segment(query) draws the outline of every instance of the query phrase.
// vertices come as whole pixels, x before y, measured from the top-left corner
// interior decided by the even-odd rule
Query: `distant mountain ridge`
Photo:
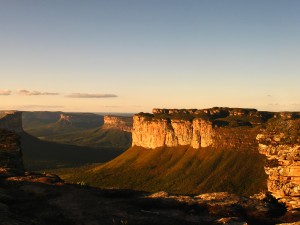
[[[23,118],[25,131],[38,138],[59,143],[76,145],[97,148],[108,148],[127,149],[131,144],[132,117],[116,116],[104,116],[92,113],[81,113],[45,112],[44,116],[42,112],[24,112]]]

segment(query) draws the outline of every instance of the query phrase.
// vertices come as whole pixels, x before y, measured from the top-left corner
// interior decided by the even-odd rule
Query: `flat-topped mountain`
[[[199,110],[197,109],[153,109],[153,114],[140,113],[134,116],[133,121],[133,140],[132,145],[147,148],[169,147],[184,146],[188,145],[196,149],[202,147],[232,145],[246,145],[250,148],[255,143],[248,143],[247,137],[272,118],[291,119],[300,118],[300,114],[296,112],[282,112],[278,113],[261,111],[254,109],[230,108],[218,107]],[[223,141],[230,138],[230,143]],[[252,137],[252,142],[256,141]]]
[[[300,185],[299,160],[300,148],[299,144],[300,128],[300,112],[262,112],[255,109],[216,108],[198,110],[154,109],[153,114],[145,113],[136,114],[133,118],[132,140],[132,147],[120,156],[104,165],[94,166],[80,170],[80,174],[84,174],[85,181],[93,185],[101,187],[117,187],[151,191],[163,190],[174,193],[183,194],[195,194],[218,191],[226,191],[245,195],[249,195],[263,191],[268,191],[288,205],[290,209],[300,207]],[[65,176],[72,180],[81,179],[80,175],[70,175],[67,171]]]

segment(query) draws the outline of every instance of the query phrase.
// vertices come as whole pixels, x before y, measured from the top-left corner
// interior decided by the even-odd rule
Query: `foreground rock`
[[[0,192],[0,224],[15,225],[23,225],[27,224],[40,225],[52,225],[56,224],[63,225],[69,225],[120,224],[167,225],[172,224],[176,225],[209,224],[277,224],[287,222],[295,222],[300,220],[300,212],[289,215],[285,214],[285,208],[279,205],[269,196],[264,200],[251,199],[230,194],[224,192],[207,194],[195,196],[187,196],[171,195],[165,192],[161,192],[152,194],[130,190],[110,189],[103,190],[82,185],[70,184],[63,183],[60,179],[53,175],[49,174],[28,174],[28,175],[6,178],[0,180],[1,187]]]
[[[285,204],[286,204],[289,210],[300,209],[300,119],[295,120],[275,120],[269,123],[264,132],[258,135],[257,138],[259,142],[259,152],[266,155],[268,159],[268,163],[265,167],[265,170],[268,175],[268,189],[272,194],[275,197]]]

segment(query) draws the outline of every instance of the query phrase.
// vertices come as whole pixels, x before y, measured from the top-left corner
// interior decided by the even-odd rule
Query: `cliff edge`
[[[265,171],[268,176],[267,184],[268,188],[272,195],[288,206],[289,209],[293,209],[300,208],[300,119],[291,120],[291,119],[286,120],[280,119],[274,119],[268,123],[266,129],[256,136],[259,143],[259,153],[266,155],[268,160],[265,167]]]
[[[277,114],[270,112],[262,112],[255,109],[228,108],[220,107],[214,107],[216,108],[197,110],[199,109],[153,109],[153,114],[141,113],[134,115],[133,120],[132,146],[138,146],[152,149],[165,146],[170,147],[184,146],[187,145],[197,149],[211,146],[216,147],[221,145],[230,148],[240,147],[240,145],[245,145],[245,137],[250,131],[243,132],[244,128],[250,128],[250,130],[265,123],[268,119],[272,118]],[[223,142],[227,138],[231,139],[230,142]],[[248,144],[249,148],[253,143],[253,142]]]
[[[117,116],[105,115],[104,118],[104,128],[107,129],[111,129],[109,128],[116,129],[127,132],[132,132],[133,121],[132,117]]]
[[[20,133],[23,131],[22,118],[22,112],[18,111],[0,111],[0,129],[3,129],[13,131],[19,133]]]

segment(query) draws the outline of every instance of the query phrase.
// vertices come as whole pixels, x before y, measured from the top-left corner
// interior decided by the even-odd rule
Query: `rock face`
[[[134,116],[133,121],[133,141],[132,145],[147,148],[156,148],[164,146],[171,147],[175,147],[181,145],[188,145],[196,149],[201,147],[216,146],[222,145],[223,147],[230,148],[238,147],[240,145],[245,145],[244,138],[245,132],[241,130],[237,131],[239,127],[246,126],[249,128],[265,123],[268,119],[274,117],[275,113],[264,112],[260,112],[255,109],[225,108],[220,108],[216,107],[209,109],[153,109],[153,114],[149,114],[141,113]],[[232,142],[224,142],[224,139],[230,139]],[[250,146],[254,143],[255,137],[249,145]],[[227,129],[228,127],[237,129]],[[222,127],[226,127],[226,129],[222,129]]]
[[[20,145],[19,140],[20,137],[15,133],[12,131],[5,130],[1,129],[0,132],[0,177],[7,177],[15,175],[20,175],[24,173],[24,169],[23,165],[21,149]]]
[[[22,132],[23,131],[22,124],[22,112],[16,111],[0,111],[0,129],[4,129],[17,132],[18,133]]]
[[[131,117],[117,116],[113,116],[108,115],[104,116],[104,124],[105,128],[112,128],[127,132],[132,132],[132,130],[133,118]]]
[[[202,147],[206,147],[239,148],[257,150],[257,144],[254,137],[258,134],[259,126],[266,124],[270,118],[285,119],[290,119],[294,120],[300,117],[300,112],[272,112],[258,111],[255,109],[229,108],[223,107],[215,107],[208,109],[153,109],[153,114],[141,113],[134,115],[133,121],[132,140],[133,138],[132,146],[139,146],[152,149],[165,146],[172,147],[188,145],[196,149]]]
[[[148,118],[142,115],[135,115],[133,119],[133,129],[132,138],[133,140],[132,145],[140,146],[146,148],[156,148],[164,146],[171,147],[175,147],[179,145],[189,145],[194,148],[205,147],[210,146],[213,142],[214,131],[213,131],[211,122],[198,118],[191,121],[185,120],[173,119],[169,120],[165,119]]]
[[[267,128],[260,134],[256,137],[259,143],[259,152],[266,155],[269,163],[265,166],[265,171],[268,175],[268,189],[272,194],[275,197],[287,205],[289,209],[300,208],[300,119],[293,120],[289,120],[293,117],[287,116],[289,117],[283,117],[285,120],[280,119],[268,124]]]

